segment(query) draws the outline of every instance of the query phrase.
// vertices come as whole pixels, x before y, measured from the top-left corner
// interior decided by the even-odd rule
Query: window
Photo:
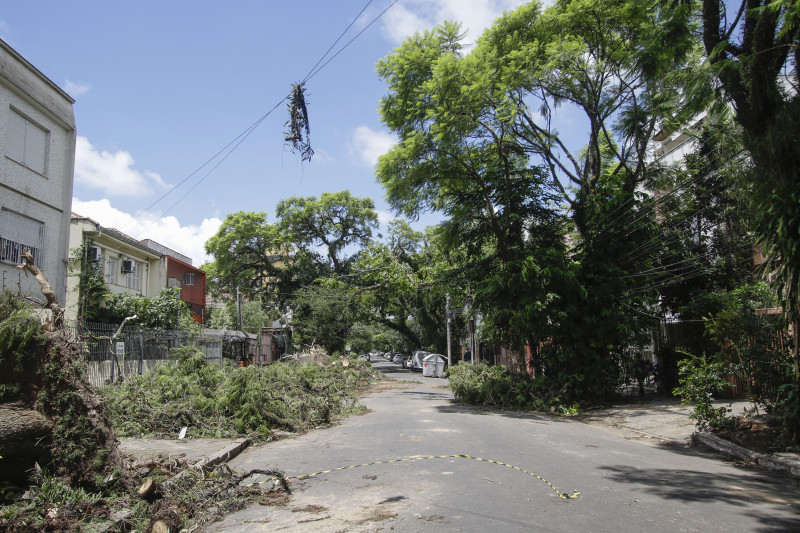
[[[23,263],[21,255],[24,251],[29,250],[33,256],[35,265],[41,269],[44,262],[45,236],[44,224],[28,217],[8,210],[3,209],[0,213],[0,261],[10,262],[16,264]]]
[[[130,261],[130,266],[129,270],[125,275],[125,283],[127,288],[135,290],[140,291],[141,280],[140,273],[139,265],[134,261]]]
[[[106,283],[109,284],[116,284],[117,264],[117,260],[109,258],[107,262]]]
[[[184,274],[184,280],[183,285],[194,285],[194,278],[195,274],[193,273],[188,272]]]
[[[47,135],[46,131],[12,109],[9,113],[7,155],[18,162],[41,174],[45,174]]]

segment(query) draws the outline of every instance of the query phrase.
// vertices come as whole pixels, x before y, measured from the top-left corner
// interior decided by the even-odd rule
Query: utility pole
[[[446,316],[446,328],[447,350],[447,360],[448,368],[452,367],[451,346],[451,331],[450,302],[450,297],[449,292],[446,296],[446,306],[445,310]]]
[[[239,287],[237,284],[236,291],[236,296],[237,318],[237,329],[242,332],[242,318],[241,309],[240,294]]]

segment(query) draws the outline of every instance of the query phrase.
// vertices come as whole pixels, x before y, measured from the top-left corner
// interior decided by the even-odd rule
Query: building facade
[[[194,321],[200,324],[204,323],[206,304],[206,272],[192,266],[192,259],[152,240],[146,239],[140,243],[166,256],[167,272],[166,286],[178,288],[181,299],[189,304]]]
[[[103,227],[91,219],[73,213],[70,226],[70,240],[69,277],[67,293],[65,319],[70,320],[77,320],[81,295],[78,292],[79,278],[84,264],[88,261],[95,261],[107,288],[114,294],[137,294],[151,298],[158,296],[167,284],[167,256],[151,248],[115,229]]]
[[[35,279],[25,276],[17,267],[21,262],[21,253],[31,250],[36,265],[43,271],[60,303],[65,304],[67,288],[67,268],[76,132],[73,108],[74,100],[6,43],[0,39],[0,288],[43,299],[39,285]]]

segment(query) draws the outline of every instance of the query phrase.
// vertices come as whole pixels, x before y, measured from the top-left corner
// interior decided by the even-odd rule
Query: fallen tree
[[[36,278],[46,299],[44,306],[49,312],[49,320],[44,324],[22,299],[7,291],[0,296],[0,429],[0,481],[23,484],[32,470],[41,468],[71,486],[94,490],[120,485],[129,491],[135,485],[125,466],[125,461],[106,413],[105,405],[89,384],[81,356],[83,347],[64,329],[63,313],[45,275],[34,265],[32,255],[27,252],[23,256],[25,263],[19,268]]]

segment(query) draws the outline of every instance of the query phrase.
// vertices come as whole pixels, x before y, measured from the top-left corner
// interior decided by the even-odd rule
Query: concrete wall
[[[0,39],[0,209],[9,210],[44,224],[45,232],[44,260],[41,266],[62,306],[66,302],[67,262],[75,148],[75,121],[73,111],[74,100]],[[8,156],[9,135],[8,124],[11,113],[17,113],[46,131],[45,172],[40,174]],[[42,299],[38,283],[31,277],[22,276],[14,264],[0,262],[0,289],[21,290],[25,294]]]

